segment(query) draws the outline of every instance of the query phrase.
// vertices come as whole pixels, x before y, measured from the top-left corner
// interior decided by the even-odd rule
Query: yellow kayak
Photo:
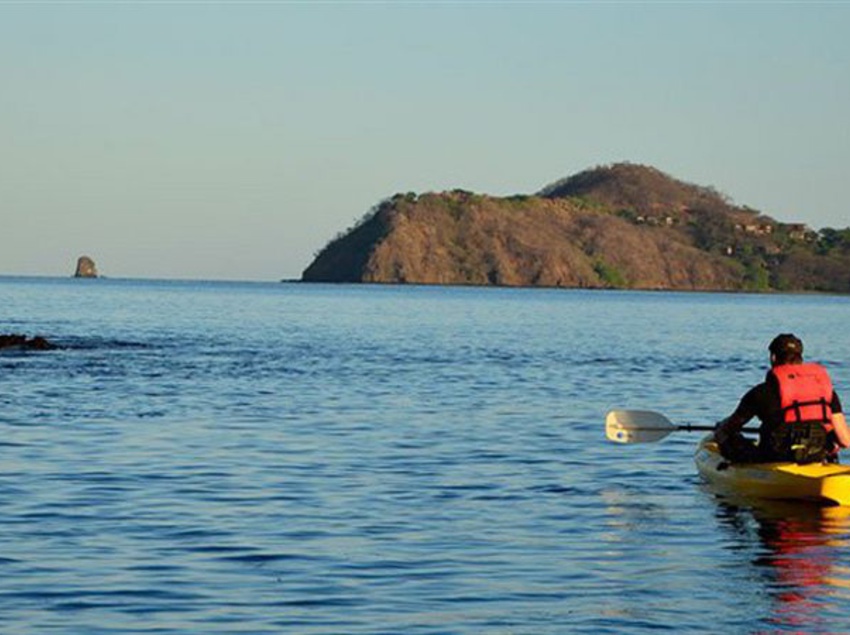
[[[738,495],[764,499],[803,500],[829,505],[850,506],[850,465],[815,463],[802,465],[791,462],[751,464],[730,464],[721,457],[716,444],[709,435],[700,442],[695,455],[695,461],[700,475],[717,490]]]

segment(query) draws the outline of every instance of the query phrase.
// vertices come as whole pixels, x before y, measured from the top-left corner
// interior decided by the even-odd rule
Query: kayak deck
[[[733,494],[768,499],[803,500],[832,505],[850,506],[850,465],[815,463],[802,465],[788,462],[749,464],[730,464],[720,455],[717,445],[709,436],[700,442],[695,455],[695,461],[700,475],[715,488]]]

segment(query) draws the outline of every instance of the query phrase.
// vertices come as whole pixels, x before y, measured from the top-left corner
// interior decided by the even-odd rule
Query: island
[[[317,282],[517,286],[548,287],[742,291],[801,291],[850,292],[850,228],[813,230],[803,224],[779,222],[758,210],[738,205],[712,187],[682,182],[651,166],[619,163],[590,169],[549,185],[536,194],[500,197],[460,190],[432,193],[399,193],[379,203],[353,226],[330,241],[303,272],[302,281]]]

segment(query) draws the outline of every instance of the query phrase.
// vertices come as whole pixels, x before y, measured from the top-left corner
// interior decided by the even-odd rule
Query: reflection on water
[[[747,555],[754,573],[764,580],[767,593],[771,601],[770,615],[764,618],[772,629],[802,632],[836,632],[829,615],[842,615],[843,611],[835,602],[846,602],[850,595],[850,569],[844,562],[843,553],[850,542],[850,507],[824,507],[777,501],[746,502],[725,500],[720,502],[717,513],[719,521],[732,535],[732,547]]]

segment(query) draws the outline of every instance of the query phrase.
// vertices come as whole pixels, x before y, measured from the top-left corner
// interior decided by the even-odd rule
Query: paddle
[[[664,438],[674,431],[713,431],[715,426],[701,425],[687,425],[677,426],[660,413],[642,410],[612,410],[606,414],[606,436],[609,440],[619,443],[631,443],[654,442]]]

